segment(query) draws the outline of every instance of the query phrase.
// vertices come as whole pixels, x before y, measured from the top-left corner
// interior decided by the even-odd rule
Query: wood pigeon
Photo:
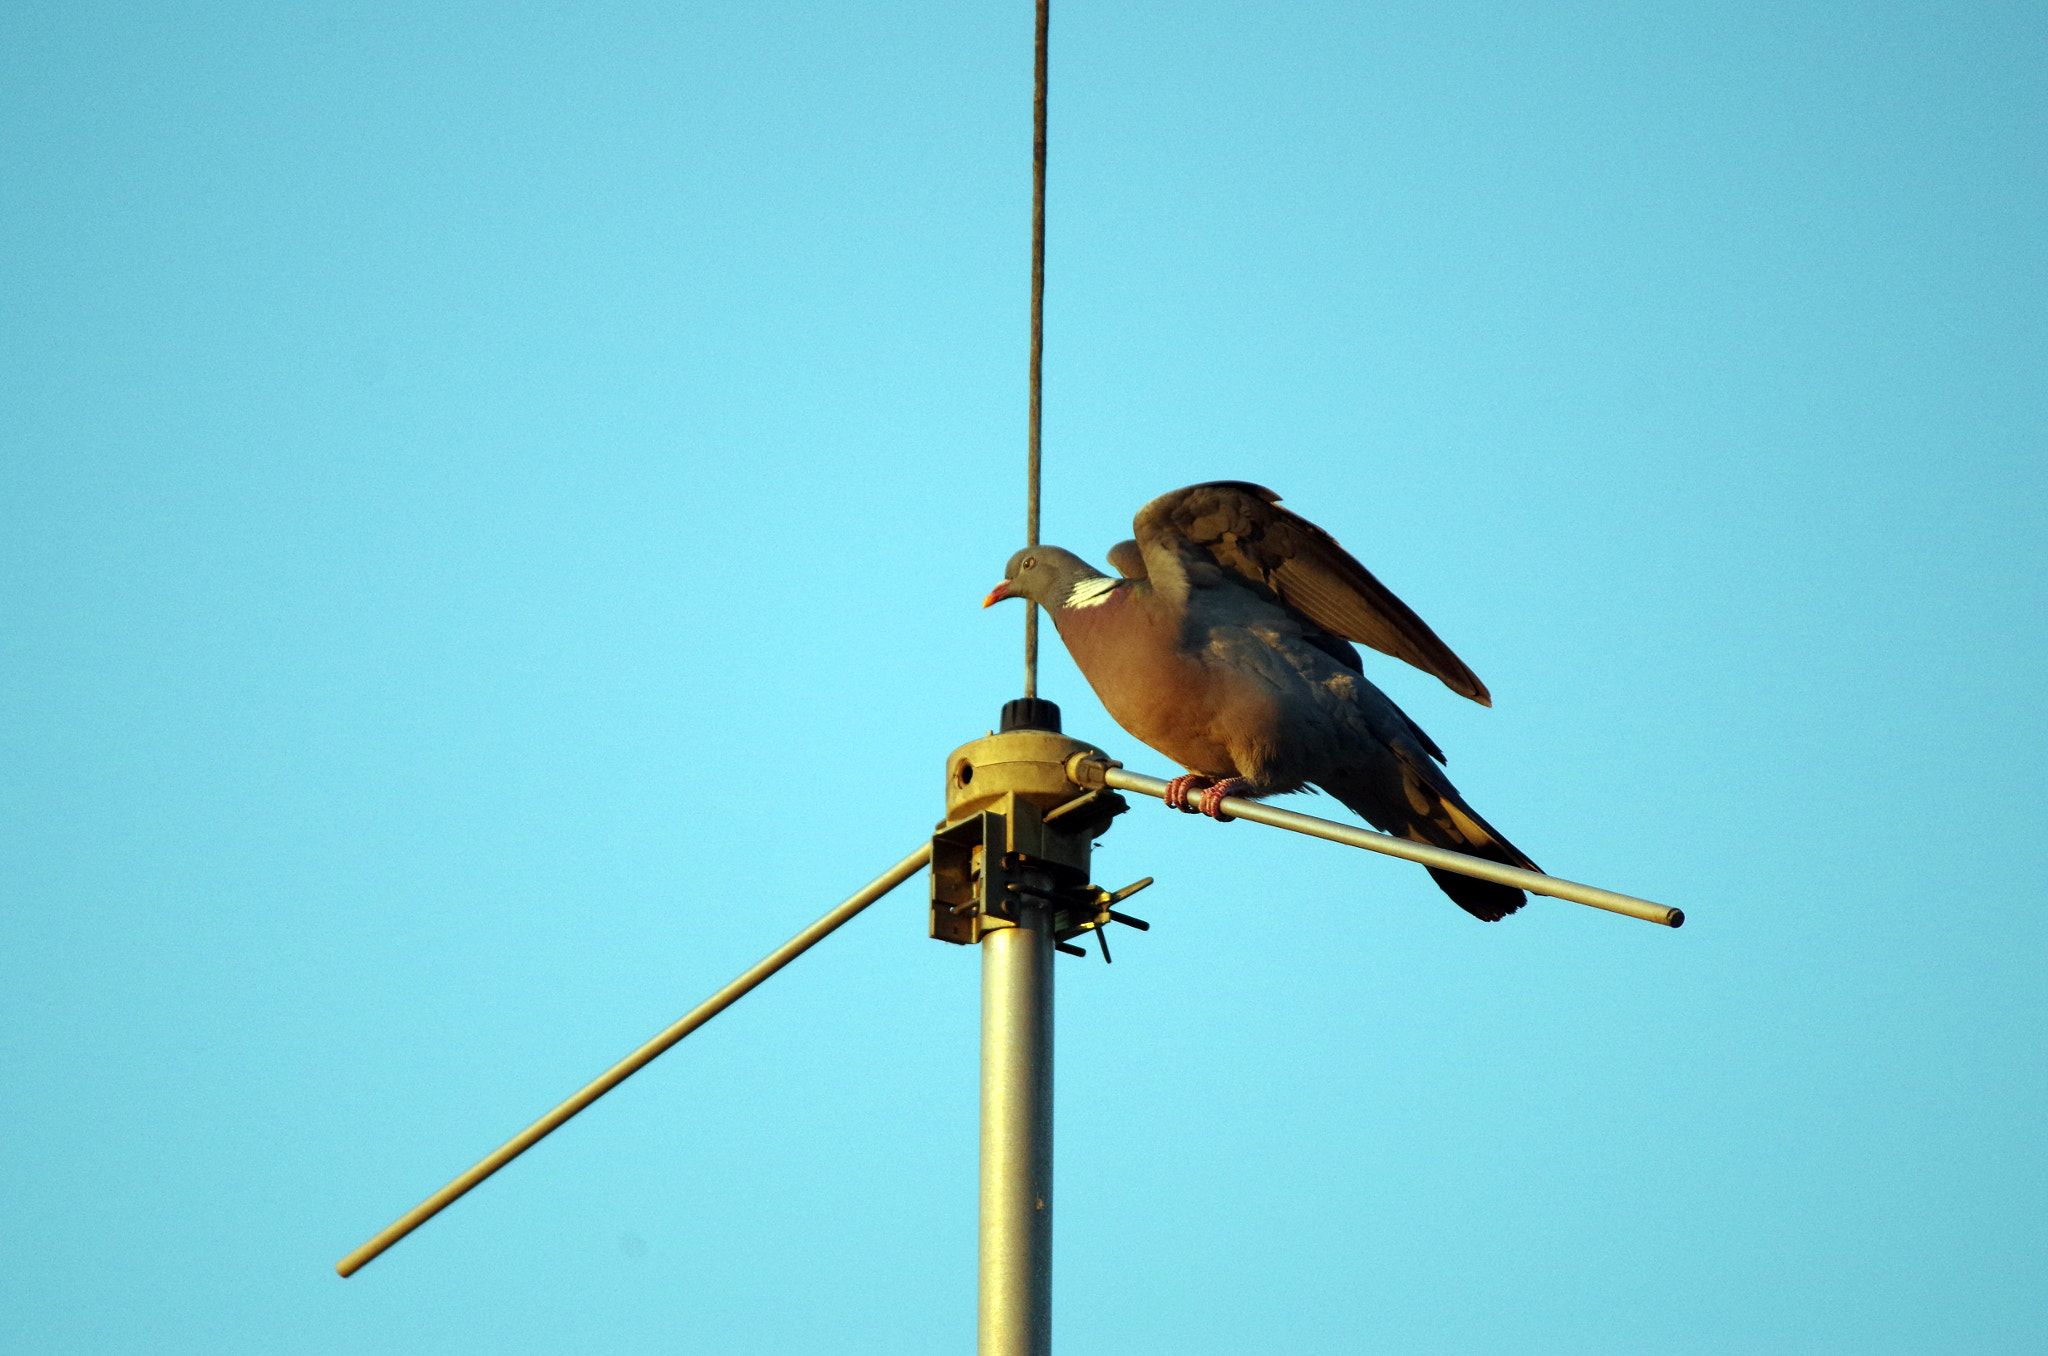
[[[1482,705],[1492,704],[1485,686],[1421,620],[1322,529],[1279,506],[1280,495],[1251,483],[1219,480],[1174,491],[1145,504],[1134,520],[1134,536],[1108,553],[1121,578],[1108,577],[1065,549],[1041,545],[1016,552],[984,606],[1015,596],[1045,607],[1077,665],[1111,716],[1128,732],[1189,771],[1169,784],[1168,805],[1209,814],[1217,818],[1226,795],[1260,798],[1319,786],[1381,831],[1526,869],[1540,869],[1472,810],[1441,770],[1444,753],[1395,703],[1366,679],[1353,640],[1408,662]],[[1429,873],[1452,900],[1481,920],[1498,921],[1526,902],[1521,890],[1432,868]]]

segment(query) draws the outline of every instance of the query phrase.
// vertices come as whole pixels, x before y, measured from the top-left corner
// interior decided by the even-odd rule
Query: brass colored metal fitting
[[[1065,767],[1067,777],[1074,786],[1091,790],[1106,789],[1108,784],[1106,779],[1109,769],[1122,768],[1122,764],[1096,749],[1088,748],[1075,753],[1068,758]]]
[[[1020,909],[1047,909],[1053,944],[1067,951],[1066,938],[1114,919],[1107,911],[1112,895],[1088,884],[1092,843],[1128,805],[1097,776],[1093,787],[1079,786],[1069,773],[1075,767],[1106,769],[1113,762],[1100,750],[1057,732],[1022,728],[989,735],[958,748],[947,758],[946,814],[933,841],[931,936],[958,944],[976,944],[990,931],[1019,925]]]
[[[1038,730],[1016,730],[990,735],[962,746],[947,757],[946,824],[953,824],[984,810],[993,809],[1004,796],[1012,793],[1046,811],[1074,799],[1077,787],[1067,771],[1075,759],[1089,757],[1108,762],[1106,753],[1063,734]]]

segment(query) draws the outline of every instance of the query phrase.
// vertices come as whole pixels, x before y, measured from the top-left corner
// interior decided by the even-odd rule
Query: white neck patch
[[[1098,577],[1085,580],[1075,585],[1071,590],[1063,606],[1069,609],[1077,609],[1097,606],[1107,601],[1121,581],[1111,577]]]

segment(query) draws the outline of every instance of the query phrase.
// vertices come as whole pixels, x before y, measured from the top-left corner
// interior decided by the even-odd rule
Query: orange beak
[[[981,604],[985,608],[1012,596],[1011,589],[1011,581],[1006,579],[993,588]]]

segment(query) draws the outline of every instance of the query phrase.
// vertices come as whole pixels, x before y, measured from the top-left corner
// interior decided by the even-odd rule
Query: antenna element
[[[1027,440],[1027,547],[1040,545],[1041,432],[1047,112],[1049,0],[1037,0],[1035,55],[1032,234]],[[1027,600],[1025,627],[1025,664],[1024,697],[1033,699],[1037,694],[1039,608]]]

